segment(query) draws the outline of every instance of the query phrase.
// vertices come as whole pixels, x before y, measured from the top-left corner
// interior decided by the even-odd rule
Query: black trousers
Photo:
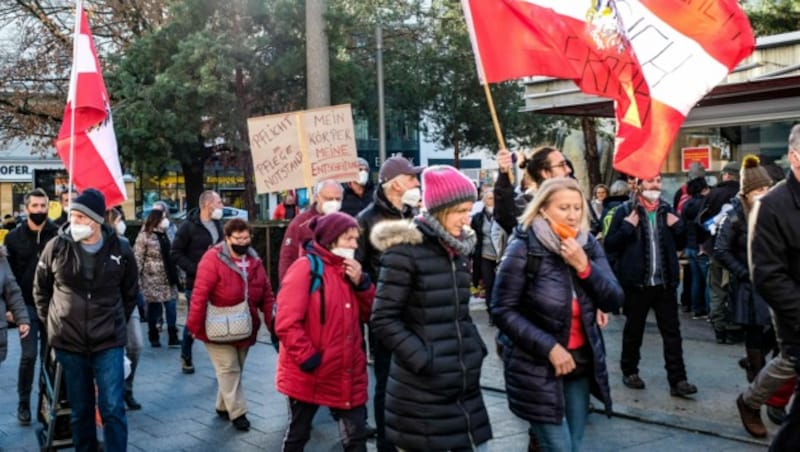
[[[680,330],[677,299],[675,289],[662,286],[638,288],[625,287],[624,313],[626,320],[623,332],[623,338],[621,356],[621,369],[624,376],[639,373],[638,365],[641,358],[640,353],[647,316],[651,308],[654,310],[658,328],[662,338],[664,359],[669,383],[672,387],[679,382],[687,379],[682,352],[682,340]]]
[[[386,390],[391,362],[391,351],[386,348],[380,340],[374,340],[373,354],[374,358],[373,369],[375,377],[375,382],[373,402],[374,406],[374,414],[376,425],[376,445],[378,452],[391,452],[395,451],[394,446],[386,440],[385,431],[385,408]]]
[[[362,405],[348,410],[330,408],[330,413],[338,425],[343,448],[345,452],[366,452],[367,433],[366,428],[366,407]],[[290,423],[285,436],[281,452],[302,452],[310,437],[313,419],[320,405],[312,404],[289,398]]]
[[[491,309],[492,293],[494,283],[497,264],[496,260],[488,259],[481,257],[480,267],[481,269],[481,275],[485,291],[485,297],[487,310]]]

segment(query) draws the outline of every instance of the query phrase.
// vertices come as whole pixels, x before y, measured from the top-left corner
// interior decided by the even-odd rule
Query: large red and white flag
[[[685,118],[693,106],[722,80],[743,59],[753,52],[755,41],[748,19],[735,0],[708,0],[700,2],[688,2],[684,0],[461,0],[471,38],[481,81],[487,83],[538,75],[573,80],[583,92],[614,99],[617,125],[614,167],[624,173],[648,179],[659,172]]]
[[[80,190],[95,188],[104,194],[107,206],[115,206],[126,200],[126,195],[113,125],[109,97],[106,89],[86,15],[79,3],[77,8],[74,40],[73,63],[70,81],[68,98],[61,127],[56,142],[57,151],[72,179],[72,183]]]

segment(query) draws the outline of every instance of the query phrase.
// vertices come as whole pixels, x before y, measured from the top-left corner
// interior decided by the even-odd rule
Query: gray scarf
[[[537,215],[534,219],[531,225],[531,229],[538,240],[546,249],[558,255],[561,255],[560,248],[561,239],[555,232],[547,221],[542,217]],[[588,234],[584,231],[580,231],[576,239],[581,247],[585,247],[588,239]]]
[[[471,255],[476,244],[477,240],[475,232],[470,229],[464,229],[461,237],[456,237],[446,231],[436,218],[428,212],[425,211],[420,214],[424,221],[444,243],[456,250],[459,255],[466,257]]]

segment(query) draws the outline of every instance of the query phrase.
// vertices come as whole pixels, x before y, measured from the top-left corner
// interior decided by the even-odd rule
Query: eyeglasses
[[[568,168],[568,162],[565,160],[561,162],[560,163],[549,166],[549,169],[552,170],[556,168]]]

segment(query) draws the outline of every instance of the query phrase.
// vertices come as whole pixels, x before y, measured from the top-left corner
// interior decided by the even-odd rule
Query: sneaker
[[[697,387],[694,385],[689,383],[685,380],[683,380],[672,386],[671,385],[670,392],[671,396],[678,396],[682,397],[697,393]]]
[[[18,410],[17,414],[18,420],[21,425],[26,426],[31,424],[31,414],[30,409],[28,404],[24,403],[19,403]]]
[[[768,418],[776,425],[780,425],[786,420],[787,414],[783,407],[776,407],[771,405],[767,405],[767,410],[766,410]]]
[[[193,374],[195,371],[191,358],[181,357],[181,364],[182,372],[185,374]]]
[[[217,415],[221,418],[227,420],[229,420],[229,413],[226,411],[216,409],[218,410],[215,410]]]
[[[695,313],[692,318],[694,320],[707,320],[708,318],[708,314],[706,313]]]
[[[248,431],[250,427],[250,423],[248,419],[247,420],[246,415],[243,415],[231,421],[236,429],[242,431]]]
[[[168,347],[173,349],[182,347],[181,346],[181,342],[179,339],[175,338],[176,339],[170,339],[168,343]]]
[[[760,416],[760,409],[754,409],[746,405],[743,400],[741,393],[737,398],[736,403],[743,426],[748,433],[754,437],[759,438],[763,438],[767,436],[767,431]]]
[[[377,429],[367,424],[365,428],[365,434],[366,438],[371,438],[376,437],[377,433]]]
[[[623,377],[622,381],[625,386],[631,389],[645,389],[645,385],[644,381],[640,378],[638,374],[631,374]]]

